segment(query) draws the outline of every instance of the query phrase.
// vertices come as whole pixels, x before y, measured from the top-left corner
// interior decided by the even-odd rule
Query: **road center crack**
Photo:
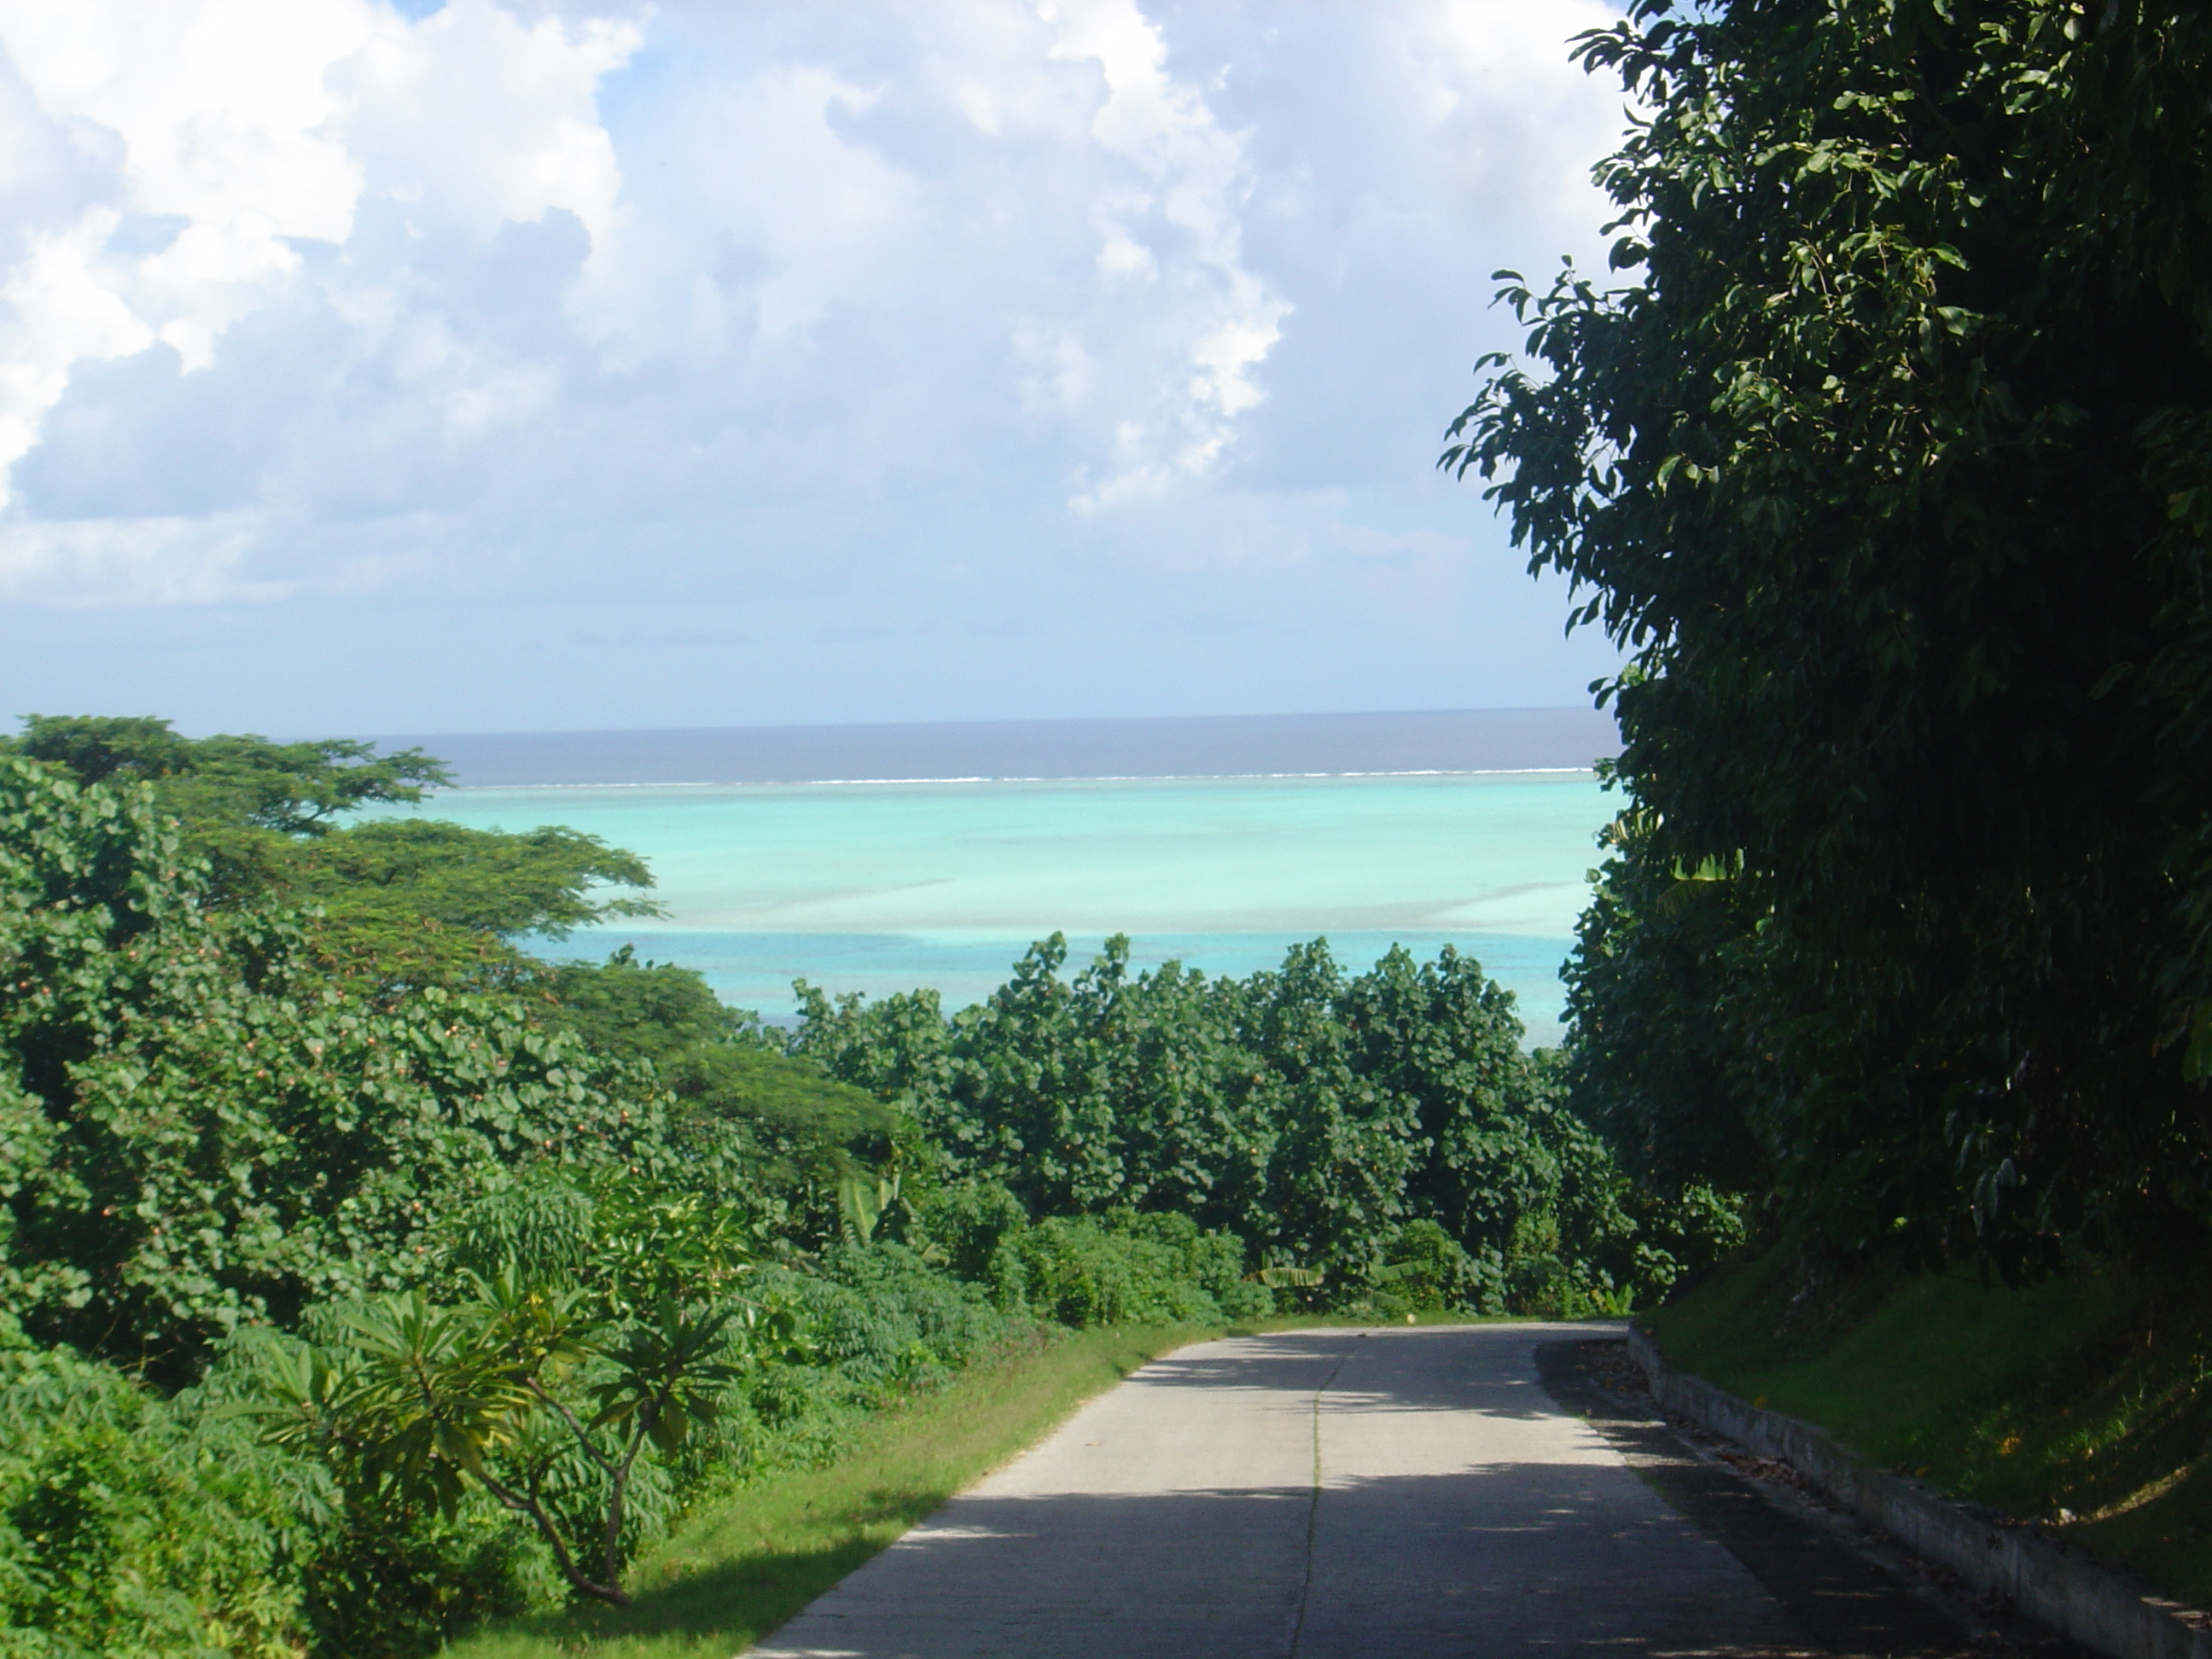
[[[1318,1508],[1322,1489],[1322,1464],[1321,1425],[1321,1401],[1355,1351],[1355,1346],[1349,1345],[1314,1393],[1311,1404],[1312,1443],[1312,1470],[1300,1595],[1286,1652],[1286,1659],[1296,1659],[1304,1626],[1313,1580]]]

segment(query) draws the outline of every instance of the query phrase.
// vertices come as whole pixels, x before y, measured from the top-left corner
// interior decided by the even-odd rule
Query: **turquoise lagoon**
[[[1396,943],[1425,957],[1451,943],[1516,994],[1534,1042],[1557,1039],[1564,994],[1558,979],[1611,804],[1589,771],[1409,775],[474,788],[441,792],[422,811],[475,826],[517,830],[561,823],[639,853],[653,868],[667,920],[582,930],[547,954],[597,958],[622,945],[701,969],[725,1000],[778,1019],[790,1014],[792,980],[873,995],[933,986],[952,1007],[985,997],[1031,941],[1059,930],[1069,937],[1071,969],[1083,966],[1112,932],[1129,933],[1139,966],[1175,959],[1211,973],[1243,974],[1279,963],[1288,944],[1324,936],[1341,963],[1363,969]]]

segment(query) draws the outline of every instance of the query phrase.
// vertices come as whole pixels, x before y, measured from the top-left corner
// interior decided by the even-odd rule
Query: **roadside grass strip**
[[[2190,1271],[2134,1272],[2117,1261],[2087,1262],[2025,1287],[1987,1282],[1971,1270],[1868,1277],[1807,1293],[1785,1249],[1717,1272],[1686,1296],[1643,1319],[1672,1364],[1752,1401],[1812,1423],[1878,1466],[1915,1476],[2017,1521],[2038,1523],[2197,1606],[2212,1605],[2212,1283],[2200,1261]]]
[[[626,1575],[635,1603],[627,1609],[574,1608],[492,1626],[448,1646],[456,1659],[667,1659],[668,1656],[734,1655],[773,1630],[969,1485],[1032,1444],[1084,1402],[1159,1354],[1221,1333],[1200,1327],[1130,1327],[1087,1330],[984,1360],[942,1390],[893,1410],[862,1431],[849,1450],[826,1467],[777,1473],[705,1504]]]

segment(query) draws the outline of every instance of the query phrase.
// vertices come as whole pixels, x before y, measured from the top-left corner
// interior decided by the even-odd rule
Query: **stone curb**
[[[1805,1422],[1751,1404],[1699,1378],[1673,1370],[1647,1334],[1631,1327],[1627,1338],[1631,1355],[1646,1375],[1656,1402],[1758,1454],[1783,1461],[1867,1522],[1882,1528],[1917,1554],[1954,1569],[1975,1592],[2005,1595],[2022,1613],[2115,1659],[2212,1659],[2212,1620],[2028,1527],[2004,1523],[1973,1506],[1942,1498],[1921,1481],[1880,1471]]]

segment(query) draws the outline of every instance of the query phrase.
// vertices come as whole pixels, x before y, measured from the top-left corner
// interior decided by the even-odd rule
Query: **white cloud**
[[[359,176],[343,143],[325,130],[335,111],[323,73],[337,57],[359,47],[374,23],[370,9],[352,0],[229,0],[229,3],[146,9],[122,0],[82,0],[67,7],[13,0],[0,9],[0,37],[45,117],[116,140],[120,204],[129,213],[181,221],[173,240],[134,257],[104,246],[119,222],[108,206],[90,208],[65,234],[77,252],[65,295],[41,284],[9,289],[11,316],[21,335],[40,337],[95,307],[133,319],[79,355],[103,358],[161,338],[191,368],[205,366],[223,329],[279,290],[300,264],[291,238],[341,240],[348,231]],[[62,388],[41,374],[32,391],[10,396],[6,418],[32,430]],[[0,465],[23,453],[0,448]]]
[[[330,305],[360,325],[364,346],[407,307],[404,299],[340,269],[306,280],[304,244],[347,245],[365,197],[404,205],[410,236],[452,229],[476,238],[562,208],[605,234],[617,214],[618,171],[592,102],[597,82],[638,47],[635,28],[613,21],[523,22],[488,0],[461,0],[417,24],[368,0],[219,0],[149,9],[123,0],[86,0],[66,8],[11,0],[0,6],[0,42],[45,120],[103,141],[114,155],[112,198],[86,205],[71,223],[37,237],[0,286],[0,470],[28,453],[76,366],[167,344],[187,372],[210,368],[234,325],[276,307]],[[471,434],[497,424],[497,411],[543,404],[545,370],[495,364],[435,399],[453,429]],[[88,592],[143,562],[88,555],[82,562]],[[0,534],[49,550],[31,562],[45,570],[67,540],[32,532],[20,519]],[[238,537],[222,537],[224,568],[239,564]],[[197,579],[163,586],[178,595],[213,591]],[[135,223],[152,233],[118,244],[117,231]],[[165,530],[148,544],[175,545]]]
[[[1099,64],[1109,93],[1091,119],[1090,132],[1104,149],[1131,163],[1142,185],[1110,192],[1095,215],[1101,239],[1097,267],[1108,277],[1141,277],[1146,286],[1139,304],[1175,308],[1183,325],[1187,374],[1158,386],[1150,404],[1115,421],[1112,468],[1105,477],[1078,491],[1073,504],[1093,513],[1209,471],[1234,438],[1235,418],[1257,404],[1263,395],[1254,374],[1276,341],[1291,305],[1243,262],[1241,213],[1250,186],[1249,167],[1238,138],[1223,128],[1197,88],[1170,75],[1162,34],[1131,0],[1044,0],[1039,13],[1059,30],[1052,57]],[[1184,234],[1186,254],[1164,271],[1158,256],[1140,238],[1149,220]]]
[[[410,224],[420,233],[453,228],[474,235],[505,222],[532,222],[555,207],[574,212],[597,242],[617,232],[621,174],[611,138],[599,121],[595,99],[599,79],[623,66],[643,45],[636,25],[617,18],[585,18],[573,27],[550,15],[528,23],[490,0],[455,0],[411,27],[388,18],[356,50],[332,64],[327,78],[343,91],[347,107],[341,131],[369,190],[406,205]]]
[[[67,229],[35,237],[0,289],[4,320],[0,322],[0,468],[14,464],[36,443],[40,417],[62,395],[73,367],[82,360],[111,358],[141,350],[154,342],[153,331],[100,279],[99,253],[119,222],[112,210],[90,209]]]
[[[416,18],[381,0],[0,0],[0,598],[40,604],[424,603],[503,593],[688,605],[772,592],[827,624],[870,592],[968,628],[977,590],[1024,592],[1030,630],[1079,639],[1115,581],[1228,581],[1198,609],[1289,617],[1266,572],[1304,571],[1317,618],[1440,627],[1472,545],[1437,515],[1481,512],[1426,472],[1474,355],[1507,334],[1485,305],[1488,270],[1589,246],[1601,210],[1584,175],[1619,130],[1619,97],[1566,64],[1565,36],[1613,15],[1602,0],[1409,0],[1285,8],[1271,0],[455,0]]]
[[[330,64],[361,47],[376,27],[379,14],[360,0],[240,0],[149,7],[128,0],[76,0],[65,6],[10,0],[0,10],[0,38],[49,116],[98,124],[123,140],[122,173],[140,210],[185,215],[197,224],[222,228],[256,222],[269,237],[343,238],[358,179],[342,139],[323,131],[336,110],[324,76]]]
[[[240,580],[235,572],[265,528],[259,514],[230,513],[194,516],[116,518],[30,522],[12,526],[0,540],[0,580],[21,595],[77,606],[103,599],[143,605],[191,605],[234,597],[264,601],[286,597],[283,583]]]

